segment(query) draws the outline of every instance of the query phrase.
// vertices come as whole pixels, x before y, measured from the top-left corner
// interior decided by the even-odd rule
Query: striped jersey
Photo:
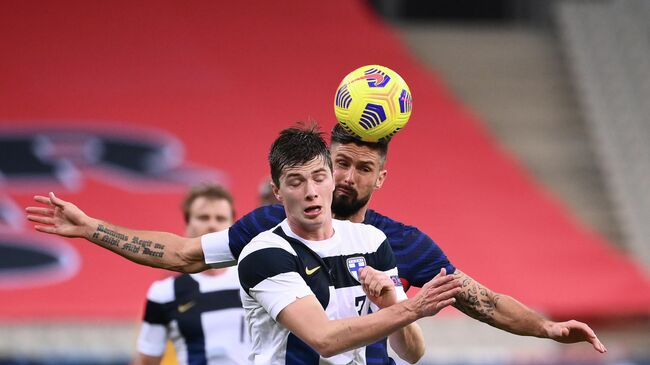
[[[222,274],[214,276],[203,274],[186,274],[154,282],[148,292],[144,318],[137,343],[138,352],[151,356],[163,356],[168,338],[174,343],[179,365],[217,365],[246,364],[251,345],[240,297],[240,288],[236,268],[230,268]]]
[[[369,209],[367,209],[363,223],[376,227],[385,234],[395,256],[400,278],[406,291],[411,285],[420,287],[435,277],[444,266],[448,274],[455,273],[455,268],[440,247],[428,236],[415,227],[406,225]],[[284,207],[277,204],[260,207],[245,215],[232,225],[228,230],[212,233],[202,236],[202,245],[206,263],[217,266],[222,266],[234,263],[246,245],[258,234],[274,227],[286,218]],[[388,357],[386,339],[366,347],[368,362],[379,365],[388,364],[393,364],[393,360]]]
[[[300,238],[291,231],[288,223],[285,219],[278,226],[255,237],[241,252],[239,259],[239,275],[242,288],[242,300],[253,343],[252,353],[249,359],[256,364],[366,364],[366,348],[362,347],[327,358],[323,358],[305,343],[276,321],[278,313],[299,298],[313,294],[322,306],[330,320],[363,316],[379,309],[367,299],[358,280],[358,271],[365,266],[370,266],[389,275],[395,284],[399,300],[407,299],[398,278],[395,258],[384,234],[372,226],[344,221],[333,220],[334,233],[331,238],[319,241],[310,241]]]

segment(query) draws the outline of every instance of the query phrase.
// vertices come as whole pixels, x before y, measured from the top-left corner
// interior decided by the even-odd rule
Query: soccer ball
[[[335,115],[339,123],[347,132],[364,141],[373,142],[392,137],[408,122],[412,108],[412,98],[408,85],[397,73],[387,67],[376,65],[369,65],[358,68],[347,75],[342,81],[337,89],[334,102]]]

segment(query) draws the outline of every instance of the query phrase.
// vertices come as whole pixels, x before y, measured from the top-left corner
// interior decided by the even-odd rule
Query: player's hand
[[[595,350],[601,353],[607,352],[607,350],[597,337],[592,329],[586,324],[575,320],[571,320],[566,322],[551,322],[547,329],[548,337],[556,341],[563,343],[573,343],[585,341],[591,343]]]
[[[38,223],[34,228],[38,231],[68,237],[83,237],[91,219],[82,211],[72,203],[60,199],[50,192],[48,196],[34,196],[34,200],[44,206],[32,207],[26,207],[27,220]]]
[[[412,299],[415,304],[415,310],[419,313],[421,317],[436,315],[442,309],[455,303],[455,296],[461,292],[461,284],[459,280],[455,279],[453,275],[446,275],[446,269],[443,268],[438,275],[424,285]]]
[[[394,304],[397,302],[397,297],[394,284],[386,273],[376,270],[370,266],[366,266],[359,272],[359,279],[362,285],[364,291],[369,300],[380,308],[385,308]]]

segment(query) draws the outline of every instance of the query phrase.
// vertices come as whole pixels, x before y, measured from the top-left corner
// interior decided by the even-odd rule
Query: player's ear
[[[279,193],[279,188],[280,187],[276,186],[275,182],[271,182],[270,184],[272,189],[272,192],[277,200],[282,203],[283,201],[281,196]]]
[[[377,179],[375,183],[375,189],[377,189],[381,188],[386,178],[388,171],[384,169],[385,170],[381,170]]]

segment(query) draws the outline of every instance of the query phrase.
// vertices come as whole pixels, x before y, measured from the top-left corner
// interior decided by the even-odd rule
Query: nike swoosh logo
[[[183,313],[185,312],[194,306],[196,303],[195,301],[191,301],[189,302],[184,304],[178,305],[178,309],[177,307],[179,313]]]
[[[309,267],[305,267],[305,271],[308,276],[310,276],[316,272],[322,266],[318,266],[312,269],[307,268]]]
[[[380,74],[371,74],[369,75],[365,75],[355,79],[350,82],[353,82],[363,80],[374,79],[375,83],[377,84],[381,84],[384,80],[385,76]]]

